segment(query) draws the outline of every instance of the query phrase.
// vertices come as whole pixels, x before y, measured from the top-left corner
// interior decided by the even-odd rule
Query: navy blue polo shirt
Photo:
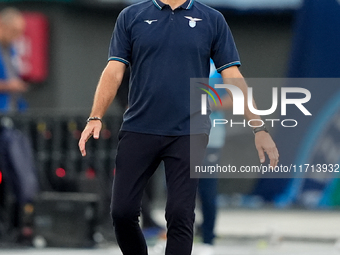
[[[215,10],[195,0],[188,0],[182,5],[174,10],[159,0],[148,0],[127,7],[119,14],[112,37],[109,52],[109,61],[120,61],[131,67],[129,98],[129,107],[125,113],[121,130],[160,135],[168,135],[173,136],[190,134],[190,78],[208,78],[210,70],[210,58],[212,58],[219,72],[231,66],[240,65],[239,56],[230,30],[222,14]],[[195,130],[191,129],[191,133],[209,133],[210,125],[209,117],[207,115],[206,124]],[[201,111],[200,107],[197,112]]]

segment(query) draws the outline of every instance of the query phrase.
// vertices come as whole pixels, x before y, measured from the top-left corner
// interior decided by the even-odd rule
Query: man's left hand
[[[277,166],[277,165],[279,161],[279,154],[275,144],[270,134],[264,131],[260,131],[255,134],[255,144],[260,160],[261,164],[265,162],[265,153],[267,154],[270,160],[270,166],[273,167]]]

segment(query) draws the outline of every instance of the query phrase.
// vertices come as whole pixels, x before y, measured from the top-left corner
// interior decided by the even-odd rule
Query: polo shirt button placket
[[[171,15],[172,13],[171,17],[171,21],[173,21],[174,10],[173,12],[172,10]]]

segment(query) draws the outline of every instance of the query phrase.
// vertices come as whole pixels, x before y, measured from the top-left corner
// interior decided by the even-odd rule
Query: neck
[[[186,0],[160,0],[164,3],[169,5],[173,10],[177,8],[186,2]]]

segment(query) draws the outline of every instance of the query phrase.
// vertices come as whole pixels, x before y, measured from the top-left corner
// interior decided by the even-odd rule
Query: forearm
[[[251,124],[253,126],[261,126],[262,124],[261,117],[258,115],[250,111],[248,101],[248,86],[244,78],[242,77],[243,78],[239,78],[235,79],[235,85],[241,89],[244,96],[244,116],[248,121],[252,119]],[[253,105],[254,109],[257,109],[256,103],[253,97],[251,100],[251,101]]]
[[[221,72],[224,83],[233,85],[239,88],[242,92],[244,96],[244,115],[247,120],[252,120],[251,125],[254,127],[259,127],[263,125],[263,123],[259,115],[257,115],[251,112],[248,106],[248,87],[245,80],[240,72],[236,66],[225,69]],[[267,154],[270,160],[270,166],[273,167],[277,166],[279,155],[276,146],[269,133],[265,132],[261,132],[257,131],[255,135],[255,144],[261,163],[265,163],[265,153]],[[253,108],[257,109],[255,102],[252,97],[250,101],[253,103]],[[233,93],[230,93],[231,98]],[[260,131],[265,131],[264,129]]]
[[[0,80],[0,92],[7,92],[8,90],[8,83],[6,81],[2,80]]]
[[[252,119],[251,125],[254,126],[261,126],[262,124],[261,117],[258,115],[250,111],[248,104],[248,86],[244,78],[240,72],[239,71],[237,67],[233,67],[225,70],[222,73],[223,80],[225,84],[229,84],[233,85],[237,87],[241,90],[244,97],[244,116],[248,121]],[[254,109],[257,109],[256,103],[254,99],[252,97],[251,101]],[[233,94],[229,93],[229,94],[233,100]]]
[[[109,63],[104,70],[102,74],[98,83],[94,98],[92,109],[90,116],[94,117],[98,117],[102,118],[115,97],[118,89],[122,81],[123,76],[125,69],[125,67],[123,71],[120,66],[116,66],[117,63]]]
[[[0,92],[11,93],[19,93],[26,92],[28,87],[26,83],[20,79],[18,78],[12,78],[8,80],[0,80]]]
[[[94,100],[90,117],[97,117],[102,118],[107,109],[116,95],[118,89],[122,81],[123,76],[126,68],[125,64],[117,61],[109,61],[102,74],[99,81],[95,94]],[[89,121],[83,131],[80,138],[79,143],[79,148],[83,156],[87,155],[86,154],[85,145],[88,139],[92,136],[96,139],[98,139],[100,135],[100,131],[102,127],[102,123],[99,121]]]

